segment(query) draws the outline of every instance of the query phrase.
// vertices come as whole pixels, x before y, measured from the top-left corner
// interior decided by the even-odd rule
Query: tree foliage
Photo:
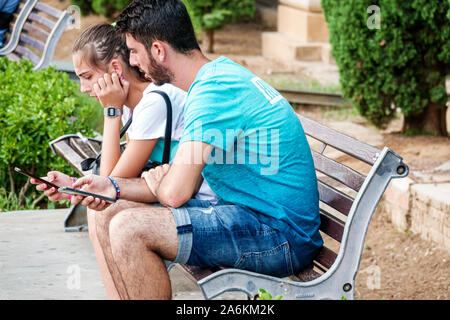
[[[216,30],[221,28],[227,24],[234,22],[238,19],[243,18],[253,18],[255,9],[255,0],[185,0],[183,1],[190,9],[191,13],[195,18],[193,19],[198,19],[203,30],[212,29]]]
[[[351,99],[361,114],[378,126],[385,124],[394,116],[395,108],[400,108],[407,120],[415,120],[416,125],[424,125],[430,107],[434,106],[441,117],[441,128],[436,130],[445,130],[445,107],[447,100],[445,85],[445,77],[450,65],[450,18],[449,1],[435,0],[348,0],[344,1],[334,0],[322,0],[322,5],[329,29],[333,55],[339,68],[341,86],[346,97]],[[374,4],[379,10],[380,15],[370,9]]]
[[[116,14],[125,8],[132,0],[71,0],[71,3],[80,7],[81,13],[84,16],[90,14],[97,14],[102,15],[108,18],[112,18]]]
[[[183,0],[187,8],[193,22],[197,34],[206,33],[208,43],[207,48],[207,52],[213,52],[213,46],[214,42],[213,37],[213,32],[224,27],[225,25],[236,22],[239,19],[251,19],[254,17],[255,7],[255,0]]]

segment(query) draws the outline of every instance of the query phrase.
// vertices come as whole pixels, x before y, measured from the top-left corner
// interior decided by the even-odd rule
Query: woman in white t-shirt
[[[100,24],[91,27],[84,31],[76,41],[73,47],[73,61],[76,74],[80,77],[81,91],[89,94],[99,100],[105,109],[100,175],[120,177],[138,177],[148,161],[162,162],[167,114],[167,109],[165,101],[161,95],[152,91],[158,90],[166,93],[171,100],[172,108],[172,124],[171,159],[175,156],[182,133],[184,124],[184,103],[186,96],[186,92],[170,84],[158,86],[146,79],[142,72],[129,64],[129,51],[124,40],[115,31],[114,27],[108,24]],[[204,180],[196,197],[198,199],[215,201],[217,197]],[[120,148],[120,127],[128,121],[132,116],[132,122],[126,133],[127,141],[125,150],[121,155]]]

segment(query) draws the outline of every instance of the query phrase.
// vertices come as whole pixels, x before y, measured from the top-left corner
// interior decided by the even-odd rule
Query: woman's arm
[[[110,176],[109,175],[119,160],[120,156],[120,137],[121,115],[110,117],[106,115],[104,117],[104,125],[102,147],[102,153],[100,167],[100,175],[103,176]],[[97,83],[92,87],[95,93],[103,107],[107,108],[111,106],[119,109],[123,112],[123,105],[129,92],[129,83],[125,80],[120,81],[116,73],[109,75],[107,72],[103,77],[99,78]]]
[[[102,146],[102,152],[100,166],[100,176],[109,176],[113,170],[119,160],[121,156],[120,151],[120,136],[121,116],[113,118],[109,118],[108,116],[105,116],[104,123],[103,137]]]
[[[159,139],[152,139],[150,140],[129,140],[129,141],[125,150],[116,163],[113,169],[109,172],[108,176],[128,178],[129,177],[138,177],[142,169],[145,165],[153,151]]]

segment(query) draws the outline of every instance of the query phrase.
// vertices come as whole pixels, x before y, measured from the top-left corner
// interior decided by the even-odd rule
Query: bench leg
[[[87,208],[79,203],[79,204],[71,206],[67,215],[64,221],[64,228],[66,232],[80,232],[84,231],[84,232],[88,231],[87,212]]]
[[[346,291],[342,290],[341,282],[338,277],[334,276],[329,277],[324,281],[317,280],[306,283],[302,283],[296,282],[286,279],[272,277],[243,270],[233,269],[226,269],[215,273],[197,282],[206,300],[212,299],[227,291],[237,291],[244,292],[250,300],[258,295],[258,290],[263,289],[267,291],[274,297],[281,294],[283,300],[302,300],[333,299],[338,300],[343,298],[350,300],[354,300],[354,281],[348,281],[349,287]]]

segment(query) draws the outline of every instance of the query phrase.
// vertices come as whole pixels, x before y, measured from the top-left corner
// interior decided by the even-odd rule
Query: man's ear
[[[151,53],[155,59],[157,61],[161,63],[165,61],[167,56],[167,46],[164,42],[160,41],[155,41],[152,43],[151,52]]]
[[[110,63],[110,68],[111,72],[113,72],[117,73],[119,77],[123,76],[123,67],[121,62],[116,58],[114,58]]]

